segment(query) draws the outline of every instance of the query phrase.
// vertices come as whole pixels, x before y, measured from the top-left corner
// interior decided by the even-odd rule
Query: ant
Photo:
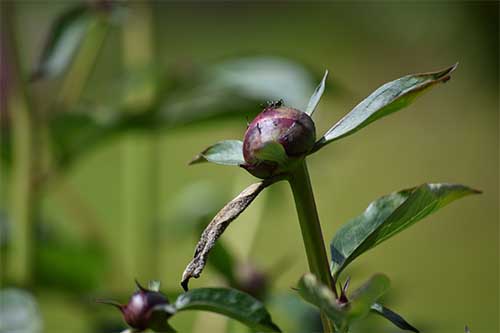
[[[265,103],[261,104],[261,107],[266,108],[277,108],[281,107],[284,103],[283,99],[281,99],[277,101],[266,101]]]

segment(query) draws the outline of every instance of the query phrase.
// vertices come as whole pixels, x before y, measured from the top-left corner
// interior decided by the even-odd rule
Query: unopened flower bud
[[[251,264],[243,264],[238,266],[237,272],[238,289],[249,294],[258,299],[262,301],[264,300],[269,290],[269,280],[267,276],[261,271],[257,269]]]
[[[313,148],[316,137],[314,123],[309,115],[296,109],[281,106],[281,103],[273,103],[264,109],[250,124],[245,134],[243,146],[243,153],[246,164],[242,166],[255,176],[262,178],[266,178],[287,171],[295,160],[302,158]]]
[[[165,295],[158,291],[150,290],[141,286],[138,282],[136,282],[138,289],[130,298],[128,304],[121,304],[115,301],[103,300],[99,300],[96,302],[112,305],[118,308],[123,314],[125,322],[131,327],[137,330],[142,331],[148,329],[158,330],[160,331],[168,326],[167,319],[174,313],[168,311],[169,306],[169,301]]]

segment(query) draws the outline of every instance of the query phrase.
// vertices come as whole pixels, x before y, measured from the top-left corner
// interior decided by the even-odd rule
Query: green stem
[[[122,169],[123,181],[122,204],[123,202],[122,235],[120,252],[115,254],[119,257],[117,271],[121,273],[115,279],[128,283],[135,278],[144,280],[152,275],[157,277],[158,241],[150,241],[157,236],[158,207],[156,202],[158,186],[158,141],[156,133],[128,133],[123,139],[122,153],[123,159]],[[148,105],[154,100],[156,92],[151,82],[148,69],[153,65],[155,58],[153,39],[152,9],[148,1],[130,3],[130,15],[122,30],[123,60],[124,69],[136,85],[132,88],[126,84],[124,92],[124,104],[132,110],[146,110]]]
[[[319,219],[314,198],[313,192],[305,159],[290,173],[288,180],[292,189],[306,253],[310,271],[324,284],[332,289],[336,295],[336,290],[334,285],[329,266]],[[332,324],[322,312],[321,317],[325,332],[334,332]]]
[[[37,117],[29,102],[28,90],[26,86],[19,60],[18,45],[14,29],[15,25],[14,2],[2,1],[0,11],[2,24],[0,30],[2,43],[5,53],[5,65],[1,70],[10,76],[8,83],[7,109],[11,118],[11,131],[13,146],[12,174],[10,192],[11,198],[9,216],[12,228],[11,243],[6,270],[9,279],[18,285],[27,286],[32,282],[33,256],[36,245],[35,238],[33,233],[35,216],[37,209],[37,196],[33,185],[39,171],[39,152],[37,144],[39,131]]]

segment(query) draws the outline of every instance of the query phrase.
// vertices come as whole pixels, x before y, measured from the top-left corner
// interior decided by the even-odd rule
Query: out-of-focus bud
[[[108,304],[117,307],[123,314],[125,322],[131,327],[137,330],[142,331],[147,329],[151,329],[155,331],[165,331],[169,328],[167,320],[175,311],[164,294],[156,290],[151,290],[143,287],[136,281],[138,289],[131,297],[127,304],[121,304],[117,302],[109,300],[97,300],[98,303]]]
[[[267,276],[261,271],[257,269],[251,264],[242,264],[237,267],[236,273],[238,284],[237,288],[242,291],[245,292],[262,301],[264,300],[269,290],[269,280]]]
[[[251,122],[245,134],[243,146],[243,153],[246,164],[242,166],[258,178],[267,178],[285,172],[294,166],[294,162],[304,157],[313,147],[316,139],[315,126],[309,115],[296,109],[281,106],[281,102],[269,104],[252,122]]]

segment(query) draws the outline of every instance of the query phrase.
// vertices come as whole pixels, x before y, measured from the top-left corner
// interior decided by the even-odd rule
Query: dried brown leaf
[[[251,185],[244,190],[235,198],[228,203],[221,209],[204,230],[196,247],[193,260],[187,266],[183,274],[181,284],[184,290],[188,290],[189,279],[193,277],[198,278],[204,268],[210,251],[213,247],[218,239],[231,222],[245,210],[264,188],[275,182],[276,180],[267,179]]]

